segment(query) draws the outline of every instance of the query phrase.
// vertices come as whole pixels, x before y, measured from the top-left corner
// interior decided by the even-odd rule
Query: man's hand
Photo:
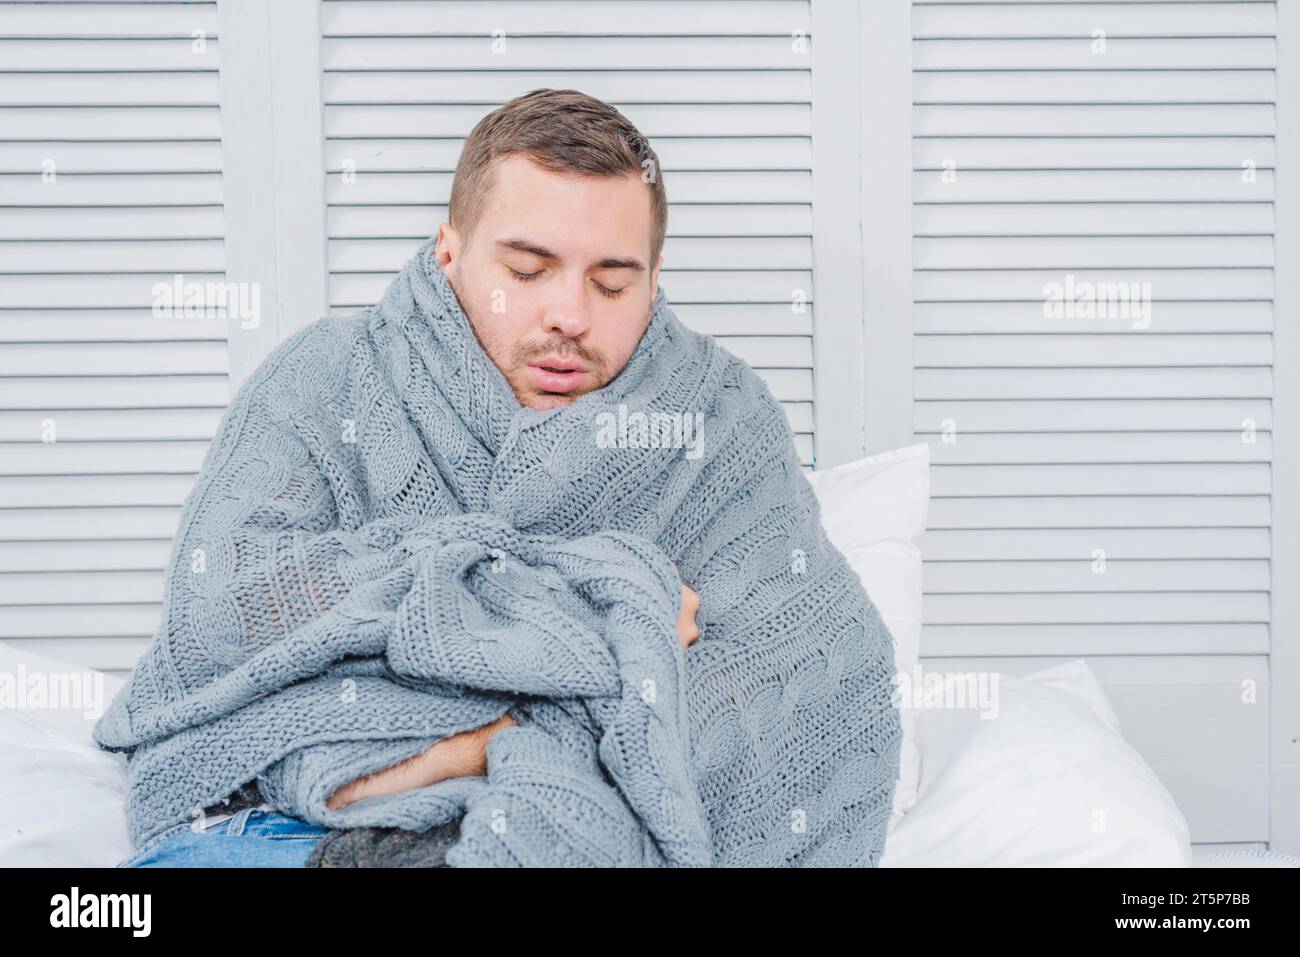
[[[508,713],[491,724],[456,734],[440,740],[422,752],[398,764],[355,780],[335,791],[326,801],[326,807],[334,811],[361,799],[418,789],[452,777],[485,775],[487,771],[487,746],[493,735],[503,728],[517,724]]]
[[[687,585],[682,584],[682,606],[677,625],[678,634],[684,648],[688,647],[700,636],[700,631],[696,622],[696,616],[700,603],[700,596]]]

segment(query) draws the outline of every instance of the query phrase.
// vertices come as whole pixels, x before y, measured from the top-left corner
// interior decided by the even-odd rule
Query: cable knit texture
[[[684,328],[658,288],[649,325],[625,369],[605,387],[545,413],[522,407],[476,339],[428,240],[402,269],[379,303],[348,318],[317,320],[278,346],[233,399],[185,506],[169,566],[161,630],[94,731],[100,747],[130,754],[129,826],[138,846],[253,782],[266,800],[290,814],[333,828],[385,827],[446,837],[446,823],[459,819],[459,835],[445,854],[449,866],[551,866],[876,865],[882,853],[902,737],[892,694],[893,654],[889,633],[843,557],[828,541],[780,405],[755,373],[713,340]],[[487,724],[508,711],[518,722],[491,738],[486,776],[462,777],[329,810],[325,799],[339,786],[419,753],[443,737]],[[703,416],[699,446],[675,447],[665,430],[637,431],[638,413]],[[684,651],[676,631],[683,580],[700,593],[700,639]],[[629,422],[622,441],[607,440],[614,421]]]

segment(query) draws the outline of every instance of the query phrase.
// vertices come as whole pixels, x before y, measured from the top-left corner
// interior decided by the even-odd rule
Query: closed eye
[[[531,281],[540,275],[541,270],[530,273],[523,273],[507,265],[506,267],[515,279],[521,282]],[[623,293],[624,289],[611,289],[593,279],[593,283],[601,294],[606,297],[611,299],[619,297]]]

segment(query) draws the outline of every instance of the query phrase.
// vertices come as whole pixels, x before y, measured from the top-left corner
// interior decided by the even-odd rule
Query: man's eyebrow
[[[549,250],[522,238],[502,239],[496,241],[497,246],[532,254],[545,259],[555,260],[560,258]],[[613,257],[607,257],[594,264],[597,268],[608,269],[630,269],[638,271],[644,271],[646,267],[640,260],[633,258],[624,259]]]

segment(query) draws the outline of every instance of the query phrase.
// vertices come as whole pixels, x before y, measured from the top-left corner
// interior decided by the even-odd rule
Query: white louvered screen
[[[813,355],[810,56],[792,38],[810,33],[808,0],[662,2],[594,0],[580,4],[544,2],[375,2],[324,0],[322,18],[331,311],[342,315],[374,302],[415,245],[445,220],[451,179],[464,138],[478,119],[511,97],[539,87],[579,89],[615,104],[652,141],[662,161],[671,206],[661,283],[684,323],[712,335],[756,368],[783,402],[805,465],[811,466],[813,450]],[[493,53],[493,30],[505,31],[505,51]],[[810,304],[802,314],[791,308],[800,290]]]
[[[1014,636],[1028,623],[1035,642],[1070,644],[1077,625],[1086,624],[1090,651],[1174,650],[1205,640],[1227,651],[1267,648],[1271,357],[1273,13],[1268,3],[920,5],[914,7],[914,218],[915,426],[936,438],[930,558],[928,619],[940,647],[947,628],[997,630],[1000,647],[1030,650]],[[1151,283],[1150,328],[1134,318],[1045,318],[1043,284],[1074,282]],[[1091,53],[1093,29],[1107,30],[1107,53]],[[1096,548],[1108,556],[1104,575],[1085,561]],[[1243,182],[1243,161],[1255,164],[1255,182]]]
[[[1188,674],[1194,655],[1224,695],[1206,688],[1194,707],[1232,709],[1243,679],[1263,674],[1270,641],[1270,524],[1276,11],[1269,2],[1053,3],[916,3],[912,6],[914,427],[932,446],[935,465],[927,547],[924,653],[936,656],[1157,656],[1111,674]],[[1240,710],[1213,735],[1186,742],[1149,705],[1158,692],[1185,708],[1178,678],[1162,691],[1145,685],[1144,715],[1130,732],[1184,805],[1197,841],[1266,839],[1267,805],[1241,799],[1267,793],[1268,709]],[[1114,311],[1093,318],[1044,315],[1045,285],[1072,283],[1150,283],[1151,308],[1146,320]]]
[[[222,280],[224,268],[216,3],[0,3],[0,640],[109,671],[129,669],[159,624],[162,578],[181,506],[229,398],[225,322],[153,316],[155,282]]]

